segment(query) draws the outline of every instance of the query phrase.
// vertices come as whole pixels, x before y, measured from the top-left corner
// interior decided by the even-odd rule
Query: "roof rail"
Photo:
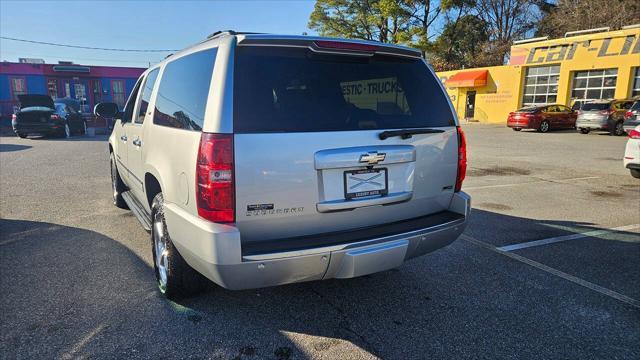
[[[514,45],[541,41],[548,40],[548,36],[543,36],[545,37],[540,37],[525,39],[513,41],[513,43]]]
[[[233,30],[221,30],[213,33],[208,36],[207,35],[207,40],[223,35],[235,35],[254,34],[260,34],[262,33],[252,32],[240,32]]]
[[[624,26],[623,25],[621,29],[625,30],[629,29],[640,28],[640,23],[636,24],[633,24]]]
[[[208,36],[207,35],[207,39],[211,39],[216,37],[220,35],[234,35],[237,33],[233,30],[218,30],[220,31],[216,31]]]
[[[601,28],[597,28],[582,30],[566,32],[564,36],[565,38],[568,37],[584,34],[603,32],[605,32],[610,31],[610,27],[599,27]]]

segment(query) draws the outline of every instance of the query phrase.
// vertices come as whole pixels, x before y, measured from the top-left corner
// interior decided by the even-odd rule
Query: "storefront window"
[[[100,80],[94,80],[90,83],[93,85],[91,85],[93,96],[93,100],[95,104],[102,102],[102,88]]]
[[[631,96],[633,96],[640,95],[640,67],[636,67],[635,69],[635,73],[632,84],[632,91]]]
[[[11,88],[14,100],[17,100],[18,95],[21,95],[26,93],[27,91],[26,86],[26,82],[25,78],[21,77],[20,78],[16,77],[17,78],[10,78]]]
[[[56,79],[48,79],[47,81],[48,95],[54,99],[58,97],[58,83]]]
[[[118,105],[120,109],[124,108],[125,100],[124,82],[121,80],[113,80],[111,84],[112,84],[112,98],[114,103],[118,104]]]
[[[560,68],[559,64],[554,66],[532,67],[527,68],[524,84],[524,92],[522,102],[524,106],[528,106],[555,103],[557,98],[558,85]]]
[[[617,82],[617,69],[599,69],[595,70],[576,71],[574,75],[573,86],[571,96],[573,100],[590,100],[614,98],[616,84]]]

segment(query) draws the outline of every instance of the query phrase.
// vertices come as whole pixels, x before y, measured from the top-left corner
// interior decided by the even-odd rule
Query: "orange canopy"
[[[447,79],[445,83],[446,87],[479,87],[487,85],[487,80],[488,70],[474,70],[472,71],[463,71],[459,72]]]

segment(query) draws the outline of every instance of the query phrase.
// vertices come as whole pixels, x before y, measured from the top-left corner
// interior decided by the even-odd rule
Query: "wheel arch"
[[[145,192],[149,209],[151,209],[154,197],[159,193],[161,193],[163,188],[158,176],[151,172],[147,171],[144,176],[144,184]]]

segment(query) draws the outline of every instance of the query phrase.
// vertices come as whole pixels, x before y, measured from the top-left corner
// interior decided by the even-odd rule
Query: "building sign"
[[[528,48],[517,46],[512,47],[510,62],[511,65],[516,65],[523,64],[530,65],[571,60],[579,56],[593,56],[599,58],[632,54],[640,54],[640,37],[636,35],[629,35],[625,37],[610,37],[602,39],[585,40],[577,41],[565,44],[561,44]]]
[[[404,92],[398,83],[396,77],[390,78],[371,79],[341,83],[342,94],[346,100],[361,109],[369,109],[377,111],[380,113],[396,113],[398,112],[405,113],[409,110],[405,97]]]

